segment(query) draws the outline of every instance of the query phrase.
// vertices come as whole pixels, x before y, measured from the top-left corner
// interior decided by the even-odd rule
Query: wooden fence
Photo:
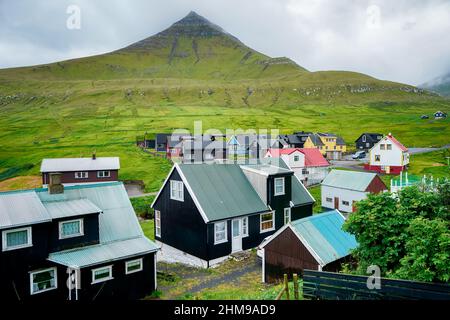
[[[417,282],[413,281],[380,278],[381,289],[369,289],[367,285],[368,276],[358,276],[328,272],[308,270],[304,270],[303,281],[303,296],[308,299],[341,300],[444,300],[450,300],[450,285],[446,284]]]

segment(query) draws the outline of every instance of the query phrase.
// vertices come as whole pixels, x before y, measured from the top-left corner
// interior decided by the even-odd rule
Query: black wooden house
[[[159,248],[144,236],[122,183],[117,182],[106,183],[64,187],[59,184],[53,183],[47,188],[0,193],[0,231],[2,238],[0,249],[0,298],[4,301],[31,301],[129,299],[142,298],[156,289],[156,252]]]
[[[384,135],[379,133],[362,133],[355,141],[355,145],[357,150],[369,150],[382,139]]]
[[[275,165],[275,159],[249,165],[227,164],[175,164],[152,205],[155,211],[155,239],[161,246],[160,259],[167,261],[184,263],[204,267],[209,267],[226,259],[229,255],[258,246],[262,241],[291,220],[295,220],[312,215],[312,208],[314,200],[302,184],[285,164]]]

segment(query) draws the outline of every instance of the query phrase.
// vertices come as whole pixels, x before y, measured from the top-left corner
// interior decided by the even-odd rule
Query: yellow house
[[[328,133],[319,133],[315,134],[310,134],[304,144],[304,148],[318,148],[324,156],[328,159],[334,160],[338,160],[342,158],[342,153],[346,152],[346,148],[345,141],[340,137],[336,135]]]

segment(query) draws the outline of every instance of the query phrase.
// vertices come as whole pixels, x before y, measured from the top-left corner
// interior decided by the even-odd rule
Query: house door
[[[340,198],[336,197],[334,199],[334,207],[335,209],[339,209],[339,199]]]
[[[242,251],[242,220],[240,219],[235,219],[233,220],[232,221],[232,253],[240,251]]]

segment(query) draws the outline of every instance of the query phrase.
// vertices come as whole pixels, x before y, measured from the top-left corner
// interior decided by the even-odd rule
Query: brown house
[[[304,269],[324,271],[339,271],[341,263],[349,259],[350,251],[356,247],[357,243],[354,236],[342,230],[342,226],[345,220],[341,213],[336,210],[326,212],[294,221],[286,225],[273,235],[258,248],[263,251],[262,274],[263,282],[272,282],[283,278],[283,274],[293,275],[293,273],[302,274]]]
[[[91,158],[63,158],[43,159],[40,171],[42,175],[42,183],[45,188],[50,182],[50,174],[59,174],[61,183],[65,185],[74,185],[90,183],[96,183],[118,181],[118,172],[120,168],[120,162],[118,157],[101,157],[97,158],[95,155]]]

